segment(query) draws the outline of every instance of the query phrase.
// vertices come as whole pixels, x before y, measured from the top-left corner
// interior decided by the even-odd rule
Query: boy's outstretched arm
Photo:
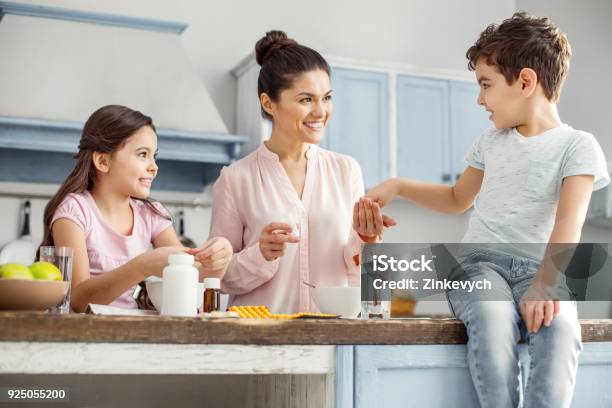
[[[561,192],[554,225],[540,268],[536,273],[531,286],[524,295],[520,303],[520,308],[523,319],[529,332],[537,332],[542,325],[549,326],[559,311],[559,300],[546,300],[549,296],[547,288],[553,287],[557,281],[559,270],[570,261],[571,255],[567,249],[575,245],[565,246],[561,244],[574,244],[580,241],[582,227],[585,221],[592,192],[594,179],[593,175],[578,175],[565,178],[562,183]],[[559,258],[561,252],[568,259],[563,260]],[[552,257],[556,257],[554,263]]]
[[[419,205],[435,211],[447,213],[462,213],[471,207],[481,187],[484,175],[484,171],[468,166],[454,186],[424,182],[402,178],[393,178],[385,181],[368,191],[366,196],[379,203],[383,207],[399,195]]]

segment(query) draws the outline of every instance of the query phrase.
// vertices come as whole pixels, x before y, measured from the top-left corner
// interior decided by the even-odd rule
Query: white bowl
[[[348,318],[356,318],[359,314],[361,310],[361,287],[317,287],[310,289],[311,296],[315,304],[321,313],[336,314]]]
[[[157,311],[161,312],[163,301],[163,279],[156,277],[150,277],[145,280],[148,295],[150,299]],[[203,309],[203,301],[204,283],[200,282],[198,285],[198,308],[201,312]],[[224,294],[221,294],[220,299],[220,310],[225,311],[227,307],[228,295]]]

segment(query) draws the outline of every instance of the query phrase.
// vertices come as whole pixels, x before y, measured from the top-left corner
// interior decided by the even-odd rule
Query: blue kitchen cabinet
[[[400,75],[397,78],[397,170],[398,176],[433,182],[442,182],[442,174],[448,174],[450,170],[448,163],[449,159],[447,155],[449,148],[448,142],[449,122],[449,95],[448,82],[443,80],[419,78]]]
[[[438,183],[442,182],[447,183],[455,181],[465,168],[464,157],[474,140],[490,126],[485,110],[477,104],[478,85],[465,82],[415,77],[399,75],[397,81],[397,144],[398,148],[397,167],[399,176],[425,181]]]
[[[334,103],[334,110],[321,147],[340,153],[348,155],[356,159],[360,165],[363,173],[366,188],[372,187],[381,181],[388,178],[390,173],[389,126],[388,74],[348,69],[334,68],[332,72],[332,84]]]
[[[433,408],[453,406],[458,407],[479,407],[477,396],[472,382],[467,362],[467,345],[381,345],[337,346],[336,393],[336,408],[393,408],[398,407]],[[612,395],[610,383],[612,376],[612,342],[586,342],[580,357],[572,408],[610,406]],[[524,387],[528,373],[529,357],[526,345],[519,345],[520,364],[522,368],[521,382]]]
[[[471,147],[475,139],[482,134],[488,129],[492,127],[492,123],[488,119],[489,115],[484,108],[477,103],[479,89],[477,85],[469,83],[452,81],[450,84],[450,130],[451,172],[452,178],[456,181],[465,169],[467,165],[464,160],[465,156]]]
[[[465,345],[416,345],[412,346],[355,346],[355,370],[355,408],[394,407],[423,407],[432,408],[453,406],[460,407],[478,407],[478,402],[468,369]]]

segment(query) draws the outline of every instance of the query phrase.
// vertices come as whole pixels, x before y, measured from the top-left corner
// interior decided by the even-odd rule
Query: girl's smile
[[[122,147],[112,154],[110,161],[110,166],[107,176],[110,183],[125,195],[137,198],[146,198],[149,196],[153,181],[157,175],[158,167],[156,163],[157,149],[157,137],[153,129],[148,126],[144,126],[134,133],[125,143]]]

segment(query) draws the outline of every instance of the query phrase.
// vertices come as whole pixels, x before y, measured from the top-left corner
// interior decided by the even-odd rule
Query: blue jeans
[[[539,263],[531,259],[518,257],[483,249],[464,254],[459,261],[464,271],[464,279],[471,280],[487,279],[493,282],[494,294],[487,294],[488,300],[479,299],[478,295],[460,289],[448,292],[448,299],[455,316],[465,324],[469,339],[467,344],[469,369],[482,408],[518,407],[521,400],[517,343],[522,338],[527,340],[530,359],[530,367],[523,402],[525,408],[570,407],[575,383],[579,354],[582,349],[581,331],[577,315],[576,302],[562,300],[560,312],[549,327],[542,326],[537,333],[528,334],[518,307],[521,298],[530,285]]]

